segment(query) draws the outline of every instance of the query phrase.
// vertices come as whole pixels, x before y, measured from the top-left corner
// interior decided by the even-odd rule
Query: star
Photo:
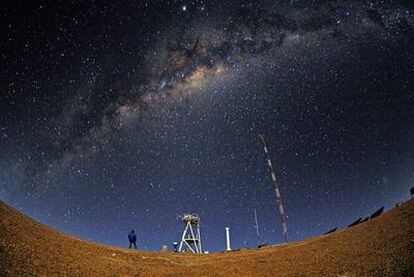
[[[299,240],[322,233],[332,226],[342,226],[367,212],[368,207],[393,205],[393,201],[402,200],[408,185],[413,183],[414,118],[413,101],[414,73],[411,66],[414,60],[414,8],[395,1],[377,1],[371,5],[353,1],[288,1],[225,1],[194,0],[170,1],[171,5],[162,5],[157,1],[124,1],[118,5],[108,5],[109,1],[86,1],[82,7],[49,3],[29,15],[26,7],[17,4],[2,11],[7,27],[0,35],[2,43],[0,91],[0,199],[6,199],[39,218],[47,218],[51,225],[101,242],[104,226],[120,226],[118,230],[109,228],[104,239],[113,245],[125,246],[121,229],[139,228],[148,249],[156,250],[161,245],[150,234],[159,231],[159,240],[173,241],[180,225],[174,226],[175,215],[182,212],[201,213],[206,249],[214,251],[223,249],[218,239],[225,223],[241,231],[234,236],[236,245],[255,237],[248,231],[254,220],[252,209],[256,204],[264,239],[277,242],[282,240],[273,191],[262,149],[256,144],[258,132],[265,134],[278,178],[288,226],[292,240]],[[169,223],[161,230],[156,229],[159,222]]]

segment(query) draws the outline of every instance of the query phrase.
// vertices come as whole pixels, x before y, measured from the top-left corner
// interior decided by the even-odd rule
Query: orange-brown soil
[[[344,230],[324,236],[268,248],[256,250],[243,250],[234,252],[203,255],[163,253],[131,250],[97,244],[77,239],[45,226],[35,221],[0,201],[0,276],[168,276],[183,275],[206,276],[407,276],[414,276],[414,199],[372,220]]]

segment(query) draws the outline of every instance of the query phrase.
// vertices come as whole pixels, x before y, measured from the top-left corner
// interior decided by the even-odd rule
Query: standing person
[[[130,230],[132,231],[128,234],[129,245],[129,249],[130,247],[131,249],[133,244],[136,250],[137,248],[137,243],[136,245],[137,237],[137,236],[134,230]]]
[[[410,190],[411,196],[411,198],[414,198],[414,188],[413,186]]]

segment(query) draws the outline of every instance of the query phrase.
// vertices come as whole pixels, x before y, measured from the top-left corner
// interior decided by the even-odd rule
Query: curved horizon
[[[224,227],[230,226],[232,243],[235,248],[254,247],[265,241],[271,244],[301,240],[319,235],[335,227],[344,227],[359,217],[363,218],[384,205],[387,210],[406,198],[414,180],[414,5],[408,1],[261,1],[173,0],[169,1],[136,1],[114,4],[108,1],[21,3],[10,1],[2,7],[0,89],[0,198],[41,222],[75,236],[97,242],[119,246],[127,245],[128,230],[136,229],[141,249],[153,250],[180,240],[184,226],[175,219],[187,212],[200,214],[203,245],[207,251],[220,251],[225,245]],[[258,135],[265,135],[268,153],[264,151]],[[256,211],[261,237],[256,237]],[[269,174],[269,154],[274,175]],[[278,192],[273,191],[277,179]]]

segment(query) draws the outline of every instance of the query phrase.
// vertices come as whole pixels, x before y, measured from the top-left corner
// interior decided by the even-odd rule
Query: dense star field
[[[277,172],[286,213],[290,240],[295,241],[318,235],[334,227],[343,227],[385,205],[387,209],[408,196],[408,189],[414,185],[414,4],[409,1],[194,1],[38,1],[34,4],[11,1],[3,3],[0,12],[0,198],[13,205],[41,222],[78,237],[112,245],[127,246],[127,233],[133,228],[138,232],[138,244],[141,249],[159,250],[161,245],[179,241],[184,225],[176,218],[185,212],[198,213],[201,218],[204,250],[217,251],[225,249],[224,226],[231,227],[232,247],[256,247],[259,240],[256,236],[253,208],[257,209],[262,241],[282,243],[281,228],[265,156],[257,134],[264,134]]]

